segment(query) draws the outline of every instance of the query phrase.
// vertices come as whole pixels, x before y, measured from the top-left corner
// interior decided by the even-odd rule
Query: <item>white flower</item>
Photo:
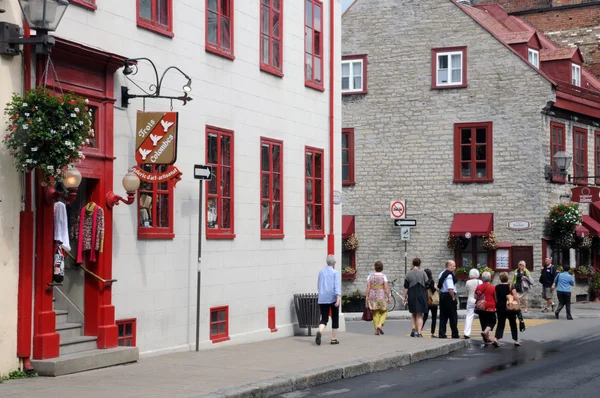
[[[90,144],[90,140],[88,139],[86,139],[86,144]]]
[[[70,113],[72,114],[70,115],[72,118],[76,118],[78,116],[74,113]]]
[[[31,115],[28,113],[24,113],[25,116],[28,117]]]
[[[89,100],[87,99],[85,99],[85,103],[88,104],[89,102]]]
[[[58,132],[56,130],[52,129],[50,130],[51,134],[55,134]]]
[[[37,152],[38,148],[37,147],[34,147],[30,148],[31,152]]]
[[[23,107],[28,107],[28,104],[27,103],[23,103]]]
[[[42,119],[38,117],[37,121],[40,122],[42,121]]]
[[[34,162],[33,161],[32,159],[26,159],[26,163],[30,164]]]
[[[25,130],[27,130],[28,129],[28,125],[26,124],[25,124],[21,127]]]
[[[77,107],[73,110],[77,113],[80,112],[79,108]]]
[[[79,125],[83,125],[84,123],[84,122],[80,120],[79,123]]]
[[[47,165],[47,169],[50,171],[53,171],[54,170],[54,166],[49,165],[48,167]]]

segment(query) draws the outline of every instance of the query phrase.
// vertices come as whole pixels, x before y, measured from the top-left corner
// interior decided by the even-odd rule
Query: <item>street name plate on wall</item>
[[[509,249],[497,249],[496,252],[496,269],[501,270],[507,270],[510,268],[509,263]]]
[[[527,230],[531,228],[531,223],[530,221],[522,220],[516,220],[514,221],[509,221],[507,224],[507,228],[510,230],[518,230],[516,231],[523,230]]]
[[[138,112],[137,116],[136,131],[136,151],[135,155],[137,164],[170,165],[175,163],[177,156],[177,144],[178,112]]]

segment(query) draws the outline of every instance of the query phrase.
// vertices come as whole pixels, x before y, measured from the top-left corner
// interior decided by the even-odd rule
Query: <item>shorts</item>
[[[329,317],[330,309],[331,311],[332,329],[339,329],[339,307],[335,307],[335,302],[330,304],[319,304],[321,316],[320,324],[327,325]]]
[[[526,290],[525,292],[519,293],[517,293],[518,298],[521,299],[527,299],[528,292]]]
[[[543,287],[542,290],[542,298],[547,300],[552,299],[552,288],[550,287]]]

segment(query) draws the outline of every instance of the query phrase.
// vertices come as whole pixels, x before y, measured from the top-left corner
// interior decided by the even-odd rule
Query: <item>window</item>
[[[138,196],[138,238],[143,239],[170,239],[174,238],[174,219],[173,215],[174,209],[174,187],[171,181],[156,183],[141,181]],[[173,169],[173,166],[163,165],[154,165],[144,164],[138,166],[148,172],[154,174],[160,174],[165,173]]]
[[[225,341],[230,340],[228,332],[228,306],[212,308],[210,310],[210,338],[213,343],[217,343]]]
[[[353,56],[342,56],[342,94],[367,94],[367,55],[355,55]]]
[[[464,250],[458,252],[460,263],[462,267],[473,268],[479,268],[483,267],[488,266],[488,251],[483,248],[483,237],[473,237],[468,240],[468,244]]]
[[[283,48],[282,38],[283,26],[283,0],[261,0],[261,23],[260,52],[261,56],[260,65],[261,70],[274,74],[278,76],[283,76],[282,52]]]
[[[125,346],[136,347],[136,318],[130,318],[132,319],[117,320],[116,324],[118,328],[118,346]]]
[[[432,50],[432,88],[454,88],[467,86],[467,62],[466,47],[455,47],[451,48],[441,48]]]
[[[573,130],[573,167],[574,183],[579,184],[587,184],[587,164],[587,130],[585,129],[575,127]]]
[[[318,0],[305,0],[305,85],[324,92],[323,81],[323,36],[322,3]]]
[[[261,138],[261,238],[284,238],[283,221],[283,142],[264,138]]]
[[[206,50],[233,60],[234,58],[234,0],[206,0]]]
[[[96,4],[96,0],[70,0],[70,3],[73,4],[78,5],[82,7],[86,8],[90,10],[96,10],[97,8]]]
[[[581,84],[581,69],[579,65],[573,64],[572,65],[572,84],[576,86],[580,86]]]
[[[489,182],[493,181],[492,165],[492,122],[484,122],[482,123],[473,123],[455,124],[454,129],[454,151],[455,163],[454,182]]]
[[[528,61],[537,68],[539,68],[539,51],[532,49],[528,49]]]
[[[600,131],[595,131],[594,140],[595,147],[594,152],[595,157],[594,158],[595,168],[594,175],[599,177],[595,179],[595,184],[600,186]]]
[[[234,152],[233,131],[207,126],[206,129],[207,134],[206,151],[206,164],[213,166],[213,178],[208,182],[208,186],[206,194],[206,237],[214,239],[231,239],[235,238],[234,229]]]
[[[305,147],[305,212],[306,238],[324,238],[324,228],[323,193],[324,188],[323,179],[323,167],[324,163],[323,154],[323,150],[309,147]]]
[[[137,26],[148,29],[163,35],[174,37],[172,23],[173,19],[172,12],[172,4],[173,0],[137,0]]]
[[[352,185],[355,183],[354,176],[354,129],[350,128],[342,129],[342,185]]]
[[[551,122],[550,126],[551,132],[551,153],[550,160],[552,168],[552,181],[557,182],[565,182],[565,177],[561,177],[558,173],[559,171],[555,164],[554,159],[554,155],[558,152],[565,151],[566,145],[565,126],[566,125],[554,122]]]

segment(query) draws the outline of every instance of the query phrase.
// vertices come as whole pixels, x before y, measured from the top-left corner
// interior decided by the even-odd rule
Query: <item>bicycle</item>
[[[395,295],[399,298],[401,303],[404,303],[404,298],[402,294],[397,290],[393,287],[398,279],[395,279],[387,283],[389,287],[390,293],[390,302],[387,306],[387,310],[389,311],[393,311],[396,307],[397,301]],[[403,304],[405,310],[407,306]]]

